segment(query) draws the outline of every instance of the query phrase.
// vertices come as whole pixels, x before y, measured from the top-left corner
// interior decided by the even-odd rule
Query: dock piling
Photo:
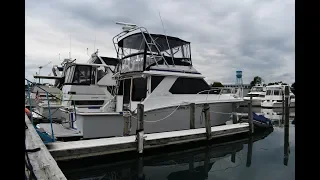
[[[289,90],[289,86],[285,86],[285,100],[284,117],[284,165],[288,166],[287,165],[288,163],[289,149],[289,115],[290,111],[289,107],[289,97],[290,93]]]
[[[249,129],[250,129],[249,133],[254,133],[253,119],[252,108],[252,96],[250,96],[250,100],[248,104],[248,115]]]
[[[137,174],[138,178],[136,179],[140,180],[144,180],[145,179],[144,176],[145,178],[143,171],[143,158],[141,155],[139,158],[138,156],[137,165]]]
[[[203,111],[205,115],[206,131],[207,138],[209,141],[212,137],[211,132],[211,127],[210,112],[210,107],[208,103],[205,103],[204,106]]]
[[[251,166],[252,154],[253,143],[253,139],[252,136],[249,136],[248,139],[248,147],[247,156],[246,167],[250,167]]]
[[[236,155],[235,151],[234,153],[231,154],[231,162],[235,163]]]
[[[123,113],[124,123],[123,136],[128,136],[129,134],[129,125],[131,118],[130,114],[129,113],[129,109],[124,108]]]
[[[195,103],[190,103],[190,129],[195,129]]]
[[[233,124],[236,124],[237,122],[236,109],[236,103],[233,103],[232,106],[232,114]]]
[[[137,107],[137,131],[136,129],[137,143],[138,147],[137,149],[139,154],[143,153],[144,145],[144,105],[142,104],[138,104]]]

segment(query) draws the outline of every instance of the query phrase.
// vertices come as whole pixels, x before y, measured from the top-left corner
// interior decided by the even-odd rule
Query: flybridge
[[[123,73],[138,72],[149,71],[151,67],[159,67],[159,65],[165,65],[167,69],[177,66],[185,66],[192,67],[191,54],[190,42],[181,39],[176,37],[168,36],[160,34],[150,34],[145,28],[137,26],[133,24],[123,23],[117,23],[125,26],[122,32],[115,36],[113,39],[114,46],[117,53],[117,57],[120,61],[117,71],[123,74]]]

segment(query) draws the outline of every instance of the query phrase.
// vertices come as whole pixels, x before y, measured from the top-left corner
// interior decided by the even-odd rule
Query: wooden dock
[[[25,116],[26,129],[25,132],[25,138],[26,150],[33,150],[36,152],[26,152],[26,157],[25,155],[26,160],[26,162],[28,157],[33,170],[30,172],[26,165],[26,175],[29,176],[29,174],[33,172],[37,179],[64,180],[66,180],[66,178],[58,166],[55,160],[51,155],[41,139],[27,116]],[[38,147],[39,148],[41,149],[37,151]]]
[[[139,151],[139,149],[136,135],[118,137],[87,140],[64,142],[58,142],[47,144],[47,147],[52,156],[57,160],[68,160],[109,154],[125,152],[134,151]],[[197,129],[193,129],[177,131],[157,133],[148,134],[144,134],[143,149],[149,149],[159,147],[163,147],[169,145],[186,143],[194,141],[199,141],[208,139],[206,128],[201,128]],[[220,126],[211,127],[211,135],[210,139],[233,135],[243,133],[248,133],[250,129],[248,123],[239,123],[237,124],[232,124]]]

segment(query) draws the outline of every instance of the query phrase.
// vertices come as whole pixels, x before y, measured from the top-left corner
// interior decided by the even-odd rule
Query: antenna
[[[167,44],[169,49],[170,49],[171,57],[173,64],[173,66],[175,66],[173,58],[173,53],[171,48],[170,47],[169,43],[165,30],[164,25],[160,14],[160,10],[159,13],[159,15],[161,22],[165,37],[166,37]]]
[[[95,35],[94,46],[93,50],[95,50],[92,52],[95,52],[96,38],[96,33]]]
[[[69,54],[69,59],[71,59],[71,31],[70,33],[70,45],[69,49],[70,47]]]
[[[123,26],[122,29],[124,32],[129,32],[130,29],[135,28],[138,26],[135,24],[120,22],[116,22],[117,25],[122,25]]]
[[[59,54],[59,62],[60,60],[60,52]]]
[[[88,47],[87,50],[87,55],[90,57],[88,53]]]
[[[116,22],[116,24],[126,26],[138,26],[135,24],[127,23],[121,22]]]

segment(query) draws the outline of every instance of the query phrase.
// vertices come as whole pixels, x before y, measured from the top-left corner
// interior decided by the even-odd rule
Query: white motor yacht
[[[266,92],[266,87],[262,86],[264,85],[258,84],[254,86],[253,86],[250,91],[244,98],[245,101],[250,101],[250,97],[252,97],[252,106],[261,106],[261,102],[264,100]]]
[[[204,79],[203,75],[195,69],[192,63],[190,42],[175,37],[158,34],[150,34],[145,28],[133,25],[128,26],[126,25],[123,31],[114,37],[113,40],[117,56],[120,62],[117,66],[114,77],[117,83],[115,89],[114,98],[100,108],[96,109],[88,107],[77,107],[75,113],[71,111],[70,112],[75,120],[68,120],[75,123],[78,131],[82,133],[83,138],[95,138],[117,136],[123,136],[123,130],[125,127],[129,129],[129,134],[135,134],[137,121],[136,116],[137,105],[140,103],[144,105],[144,129],[145,133],[151,133],[182,130],[189,129],[190,119],[189,103],[196,103],[195,118],[195,128],[205,127],[203,109],[205,103],[210,105],[211,126],[224,125],[229,119],[232,112],[232,108],[244,100],[240,97],[236,96],[231,96],[228,94],[215,93]],[[74,73],[66,73],[66,81],[71,81],[75,75]],[[125,123],[124,117],[129,118],[129,123]]]
[[[277,85],[271,85],[266,87],[266,93],[264,101],[262,101],[261,106],[264,108],[282,108],[283,104],[283,99],[284,89],[285,85],[279,84]],[[295,107],[295,95],[291,92],[290,91],[289,106],[291,107]]]

